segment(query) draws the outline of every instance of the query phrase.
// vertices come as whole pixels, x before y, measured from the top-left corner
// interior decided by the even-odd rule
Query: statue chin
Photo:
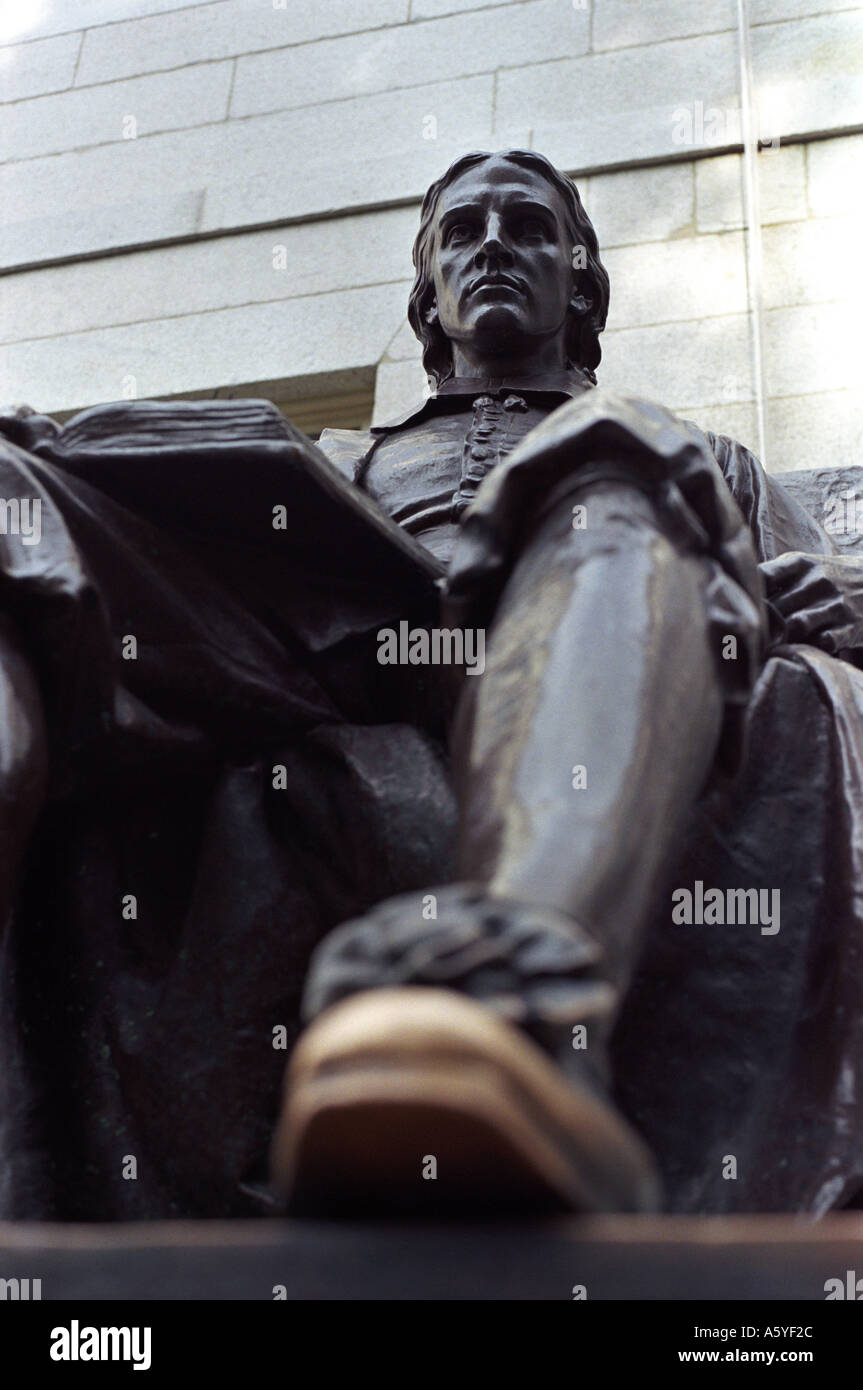
[[[523,307],[515,302],[491,302],[481,306],[472,324],[471,343],[474,349],[490,356],[505,354],[508,358],[526,349],[530,343]]]

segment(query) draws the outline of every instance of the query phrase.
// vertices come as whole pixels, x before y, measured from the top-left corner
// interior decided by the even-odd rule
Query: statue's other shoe
[[[288,1066],[284,1104],[270,1150],[271,1182],[297,1214],[457,1214],[469,1216],[562,1210],[583,1212],[656,1210],[659,1188],[649,1151],[608,1099],[593,1064],[572,1049],[572,1025],[608,1012],[608,990],[590,971],[598,951],[570,925],[518,903],[491,903],[471,884],[439,890],[444,921],[418,924],[412,898],[395,899],[334,933],[319,948],[309,976],[305,1006],[315,1019],[299,1040]],[[368,974],[372,960],[378,961],[378,988]],[[456,985],[451,989],[427,982],[429,976]],[[394,975],[409,982],[389,984]]]

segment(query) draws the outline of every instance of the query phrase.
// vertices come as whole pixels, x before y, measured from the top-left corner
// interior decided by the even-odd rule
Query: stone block
[[[758,188],[762,226],[773,223],[805,219],[808,213],[806,195],[805,147],[801,145],[781,146],[777,149],[764,148],[760,153],[757,162]],[[733,154],[697,161],[695,167],[697,217],[698,231],[705,232],[725,230],[744,226],[744,163],[741,155]]]
[[[47,93],[59,91],[71,86],[82,38],[82,34],[73,32],[27,43],[0,47],[0,104],[34,97]]]
[[[778,21],[797,20],[820,14],[859,8],[852,0],[749,0],[749,8],[750,24],[755,25],[765,24]]]
[[[519,0],[411,0],[410,15],[412,21],[428,18],[435,18],[468,10],[473,10],[493,8],[501,8],[504,4],[516,4]]]
[[[612,284],[610,329],[628,328],[671,321],[705,319],[725,314],[745,313],[748,308],[744,244],[741,233],[684,238],[667,242],[647,243],[609,250],[604,259]]]
[[[850,302],[810,305],[770,310],[765,314],[764,365],[768,396],[797,396],[804,388],[807,394],[859,388],[860,378],[859,307]]]
[[[42,155],[102,144],[127,144],[158,132],[205,125],[222,120],[226,113],[231,77],[231,63],[205,65],[94,88],[41,97],[0,108],[0,160],[25,160]]]
[[[863,63],[863,11],[857,10],[815,16],[790,23],[756,26],[752,31],[753,78],[759,111],[759,130],[763,138],[785,139],[816,132],[828,132],[858,125],[863,121],[863,82],[859,79]]]
[[[245,178],[236,183],[222,183],[217,172],[207,194],[201,227],[208,229],[318,214],[407,198],[419,200],[430,182],[467,149],[492,147],[493,77],[484,76],[329,104],[325,123],[318,107],[228,123],[234,129],[224,138],[244,153],[230,165],[246,170]],[[290,186],[273,179],[272,164],[292,142],[304,150],[304,161],[292,167]],[[227,165],[217,145],[210,154],[222,176]]]
[[[403,317],[408,285],[398,284],[239,307],[7,345],[0,349],[0,374],[7,399],[26,402],[46,412],[80,409],[95,403],[119,399],[134,386],[138,397],[170,396],[229,387],[255,378],[283,380],[377,364]]]
[[[410,360],[419,362],[421,357],[421,346],[406,317],[387,347],[385,356],[387,360],[396,361]]]
[[[71,334],[97,328],[208,312],[231,306],[324,294],[340,289],[355,289],[392,280],[404,283],[411,273],[410,248],[417,218],[412,208],[294,225],[260,232],[151,249],[128,255],[100,258],[7,276],[0,299],[0,343]]]
[[[494,79],[484,77],[397,94],[389,93],[328,106],[326,123],[316,108],[159,134],[148,138],[0,167],[0,218],[16,222],[54,216],[53,256],[67,254],[62,220],[68,210],[103,206],[109,189],[112,204],[145,202],[208,190],[200,227],[209,230],[306,218],[367,205],[371,195],[376,203],[421,197],[427,184],[466,146],[489,143]],[[430,107],[440,113],[437,140],[423,139],[423,121]],[[288,162],[288,151],[302,148],[303,162]],[[284,179],[273,173],[285,167]],[[241,170],[242,181],[230,181]],[[177,232],[185,233],[185,219]]]
[[[863,401],[857,389],[770,398],[767,404],[769,452],[772,466],[778,471],[863,464]]]
[[[806,157],[805,146],[799,144],[787,146],[780,145],[778,149],[765,148],[760,151],[757,161],[760,209],[762,224],[778,223],[806,218],[808,211],[806,196]]]
[[[601,384],[623,392],[671,405],[679,413],[690,412],[703,404],[719,405],[747,402],[754,398],[748,314],[739,314],[698,321],[655,325],[610,331],[602,337],[603,359],[597,374]]]
[[[708,5],[692,4],[690,0],[652,0],[646,5],[643,0],[601,0],[594,4],[593,47],[597,50],[655,44],[667,40],[735,28],[737,21],[735,0],[720,0]]]
[[[693,230],[693,163],[687,162],[593,175],[587,181],[579,179],[579,186],[587,182],[582,195],[588,213],[596,228],[601,248],[664,240],[685,235]]]
[[[404,361],[395,362],[383,361],[378,365],[372,423],[381,424],[395,418],[427,397],[428,391],[427,379],[420,361]]]
[[[736,34],[728,32],[631,49],[606,52],[499,73],[495,131],[524,123],[528,112],[535,146],[568,170],[588,170],[644,159],[680,158],[704,148],[716,132],[705,120],[706,113],[715,108],[720,112],[719,144],[729,143],[725,135],[732,130],[734,110],[739,106]]]
[[[192,236],[198,228],[204,195],[204,189],[131,202],[70,208],[57,212],[51,203],[44,215],[0,225],[0,263],[7,271],[48,264],[62,257],[85,257],[99,252],[119,250],[134,245],[142,246],[170,238]],[[14,166],[14,169],[29,169],[29,164]]]
[[[860,177],[860,170],[863,159],[863,134],[811,142],[806,151],[808,170],[808,199],[811,212],[818,217],[846,213],[860,214],[863,209],[863,181]]]
[[[744,173],[742,157],[737,154],[726,154],[696,161],[694,167],[697,227],[699,232],[714,232],[741,228],[744,224]]]
[[[21,3],[0,19],[0,42],[30,39],[125,21],[134,18],[188,8],[189,0],[74,0],[73,5],[67,0],[44,0],[38,4]]]
[[[319,5],[295,3],[279,9],[261,0],[222,0],[202,6],[194,5],[172,12],[89,30],[85,37],[77,78],[78,85],[109,81],[159,70],[294,45],[303,45],[327,35],[343,34],[407,21],[409,0],[331,0]]]
[[[859,315],[863,315],[863,266],[860,254],[861,229],[858,217],[836,217],[765,227],[762,234],[763,256],[763,289],[765,306],[772,308],[830,301],[855,301]]]
[[[292,48],[239,58],[230,114],[240,116],[281,109],[387,90],[411,88],[427,74],[439,81],[490,72],[513,63],[533,63],[587,52],[589,41],[589,12],[576,11],[557,0],[530,0],[504,12],[504,23],[496,12],[479,11],[320,42],[308,48]]]

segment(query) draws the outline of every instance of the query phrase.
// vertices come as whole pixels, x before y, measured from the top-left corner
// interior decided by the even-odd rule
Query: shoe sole
[[[566,1078],[531,1040],[481,1006],[451,990],[403,987],[364,991],[328,1009],[301,1037],[287,1070],[285,1102],[270,1151],[271,1181],[293,1211],[302,1214],[469,1213],[559,1210],[586,1212],[656,1210],[658,1189],[648,1150],[609,1103]]]

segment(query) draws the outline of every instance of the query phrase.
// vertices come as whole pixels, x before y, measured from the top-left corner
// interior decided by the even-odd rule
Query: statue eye
[[[535,216],[527,216],[520,219],[517,225],[518,235],[532,239],[539,238],[545,238],[547,235],[547,229],[545,223],[542,218]]]
[[[468,240],[473,237],[475,230],[471,223],[463,221],[452,225],[447,234],[447,243],[459,242]]]

